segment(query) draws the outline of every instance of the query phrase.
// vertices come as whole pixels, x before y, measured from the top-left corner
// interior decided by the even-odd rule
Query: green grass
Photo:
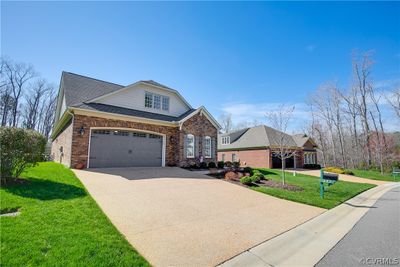
[[[400,177],[398,174],[396,178],[394,178],[390,172],[390,174],[386,174],[388,173],[382,175],[379,171],[367,170],[354,169],[350,169],[354,174],[354,175],[358,177],[371,179],[375,180],[390,181],[400,181]]]
[[[319,184],[319,178],[312,176],[298,174],[294,177],[292,173],[286,173],[286,183],[302,187],[304,191],[291,191],[284,189],[259,186],[252,186],[251,189],[280,198],[319,207],[329,209],[334,207],[357,195],[358,194],[375,186],[376,185],[339,181],[326,189],[324,199],[320,199]],[[281,176],[280,178],[281,171],[268,169],[258,169],[264,174],[266,178],[277,181],[281,181]]]
[[[146,260],[138,254],[117,230],[103,213],[75,176],[72,171],[59,164],[47,162],[27,170],[21,176],[30,181],[26,184],[0,188],[1,210],[10,209],[20,207],[21,215],[14,217],[0,217],[1,249],[0,266],[149,266]]]

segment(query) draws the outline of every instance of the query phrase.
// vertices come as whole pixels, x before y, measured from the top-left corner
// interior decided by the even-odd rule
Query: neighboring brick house
[[[245,166],[269,168],[281,168],[281,161],[274,153],[279,144],[278,140],[282,137],[285,143],[285,147],[290,150],[296,152],[292,158],[286,159],[286,167],[291,168],[293,167],[300,168],[305,164],[310,164],[317,163],[316,144],[311,138],[303,134],[297,135],[289,135],[278,131],[267,126],[263,125],[218,135],[218,161],[240,161],[241,166]]]
[[[193,109],[187,101],[181,96],[179,92],[153,81],[139,81],[131,85],[123,86],[63,71],[61,79],[55,121],[52,134],[52,146],[51,153],[53,160],[72,168],[82,164],[85,168],[106,167],[185,166],[203,161],[208,162],[217,160],[217,137],[220,126],[210,113],[203,107]]]

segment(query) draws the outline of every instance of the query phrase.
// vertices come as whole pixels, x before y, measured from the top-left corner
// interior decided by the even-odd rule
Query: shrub
[[[345,170],[344,173],[345,174],[350,175],[354,175],[354,173],[353,172],[349,170]]]
[[[224,161],[218,161],[217,163],[217,167],[220,169],[222,169],[225,165]]]
[[[253,174],[253,169],[250,167],[244,167],[243,172],[245,173],[249,173],[251,177]]]
[[[303,167],[305,169],[315,169],[313,170],[321,169],[321,165],[319,164],[304,164]]]
[[[208,168],[216,168],[216,166],[215,162],[209,162],[208,164]]]
[[[256,175],[251,176],[250,178],[253,183],[257,183],[261,181],[261,180],[260,176]]]
[[[245,176],[241,178],[240,181],[242,184],[247,185],[251,185],[253,181],[252,178],[253,177]]]
[[[226,161],[225,164],[225,166],[230,168],[231,166],[232,168],[232,162],[228,161]]]
[[[259,180],[264,180],[265,178],[263,174],[259,172],[257,172],[253,174],[253,177],[257,177]]]
[[[207,168],[207,163],[205,162],[201,162],[200,164],[200,168],[203,169]]]
[[[325,170],[323,171],[330,172],[339,174],[354,175],[354,174],[351,170],[347,170],[339,167],[327,167],[323,169]]]
[[[0,172],[2,179],[11,178],[18,178],[25,168],[33,166],[38,162],[44,161],[44,155],[46,143],[46,138],[36,131],[10,127],[0,127],[0,152],[1,172]]]
[[[197,169],[198,167],[198,166],[195,162],[191,162],[189,165],[189,168],[192,169]]]
[[[236,161],[232,163],[232,164],[234,168],[239,168],[240,166],[240,161]]]

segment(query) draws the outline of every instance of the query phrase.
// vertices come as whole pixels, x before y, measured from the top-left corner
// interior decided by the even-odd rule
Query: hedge
[[[45,160],[45,147],[47,141],[45,137],[36,131],[12,127],[0,127],[0,162],[1,167],[0,169],[1,179],[18,178],[25,168],[33,166],[38,162]]]

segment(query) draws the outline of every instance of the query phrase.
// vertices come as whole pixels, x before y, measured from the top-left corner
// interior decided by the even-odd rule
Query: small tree
[[[284,105],[281,105],[277,111],[271,111],[266,114],[267,118],[270,122],[272,127],[278,131],[270,138],[272,138],[271,142],[273,147],[271,147],[273,156],[275,156],[281,160],[281,166],[282,172],[281,176],[282,180],[282,184],[285,185],[285,177],[286,159],[288,159],[295,156],[297,152],[296,150],[290,147],[291,139],[289,135],[285,133],[287,131],[289,123],[293,115],[293,112],[295,108],[294,106],[286,108]]]
[[[11,178],[18,178],[25,168],[33,166],[38,162],[44,160],[44,154],[46,143],[46,137],[35,131],[12,127],[0,127],[0,149],[1,181],[2,183]]]

